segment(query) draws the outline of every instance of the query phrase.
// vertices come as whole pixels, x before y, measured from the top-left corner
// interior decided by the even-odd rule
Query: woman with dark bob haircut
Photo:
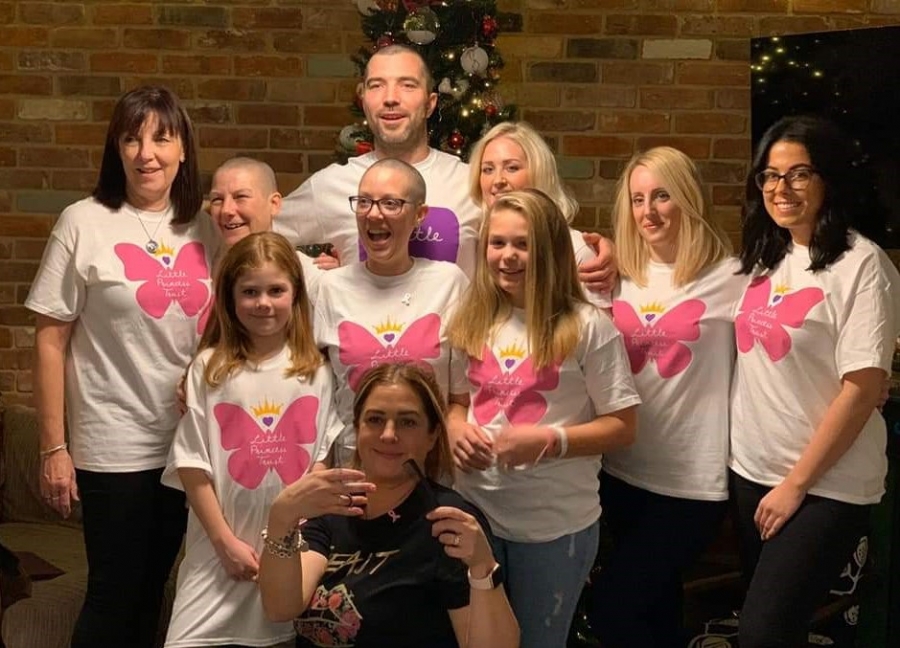
[[[128,92],[117,102],[109,125],[98,183],[92,195],[63,210],[52,232],[26,304],[36,315],[34,378],[41,447],[41,493],[48,505],[67,518],[80,499],[89,569],[86,598],[74,632],[71,646],[153,646],[164,587],[182,539],[186,518],[183,494],[159,484],[178,418],[173,386],[190,360],[199,338],[200,320],[210,296],[209,267],[219,238],[208,218],[195,218],[202,202],[194,137],[188,116],[175,95],[162,87],[143,87]]]
[[[866,529],[870,509],[884,494],[886,425],[877,408],[900,324],[897,314],[899,276],[881,249],[861,233],[862,223],[873,214],[862,211],[868,186],[852,163],[853,145],[829,122],[815,117],[788,117],[774,124],[761,139],[747,183],[743,233],[742,272],[752,276],[734,319],[738,352],[732,391],[731,430],[731,491],[737,502],[743,569],[749,587],[740,620],[739,641],[742,648],[804,646],[809,622]]]

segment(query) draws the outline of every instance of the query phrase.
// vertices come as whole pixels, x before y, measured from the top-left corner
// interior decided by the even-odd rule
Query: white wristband
[[[558,440],[558,453],[555,458],[559,459],[564,458],[567,452],[568,444],[567,434],[564,427],[559,425],[554,425],[549,427],[557,434]]]

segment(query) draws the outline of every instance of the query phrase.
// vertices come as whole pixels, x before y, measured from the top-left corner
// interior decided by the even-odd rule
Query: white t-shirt
[[[318,297],[319,284],[325,271],[322,270],[314,263],[312,258],[303,253],[298,251],[297,256],[300,261],[303,273],[304,282],[309,300],[314,307]]]
[[[343,466],[356,446],[352,422],[352,406],[358,383],[367,370],[382,363],[424,361],[432,367],[444,395],[467,393],[465,354],[451,351],[446,330],[450,318],[468,283],[462,271],[454,264],[413,258],[413,267],[404,274],[396,276],[379,276],[368,271],[363,262],[326,272],[321,280],[314,324],[317,345],[327,351],[335,376],[337,411],[346,428],[340,442],[342,453],[339,458]]]
[[[319,368],[312,381],[299,377],[284,377],[291,361],[287,346],[279,355],[237,372],[216,389],[210,388],[202,376],[213,350],[205,349],[191,366],[187,384],[187,412],[179,423],[162,482],[172,487],[183,489],[177,471],[179,467],[205,470],[211,481],[224,517],[234,534],[261,554],[264,548],[260,534],[266,523],[269,505],[283,488],[303,476],[316,460],[322,460],[342,427],[333,408],[332,376],[327,364]],[[175,600],[165,646],[188,647],[234,644],[267,647],[293,637],[292,623],[272,623],[265,618],[257,583],[230,579],[199,519],[191,509],[188,518],[184,559],[179,567]]]
[[[583,323],[581,338],[574,352],[562,362],[535,372],[530,356],[524,310],[515,309],[510,319],[496,326],[480,360],[469,358],[468,377],[471,384],[469,422],[482,428],[492,439],[496,439],[503,428],[513,425],[531,426],[570,425],[588,422],[599,416],[639,404],[640,399],[635,389],[621,337],[608,317],[591,306],[584,306],[580,313]],[[457,474],[455,488],[484,512],[496,536],[516,542],[546,542],[587,528],[600,517],[597,474],[602,460],[600,455],[543,460],[536,466],[502,470],[495,464],[486,470]]]
[[[736,259],[727,259],[710,268],[689,284],[679,287],[673,285],[674,265],[650,262],[647,269],[647,285],[643,287],[624,277],[613,295],[613,320],[622,334],[637,388],[642,400],[635,444],[604,455],[604,471],[634,486],[666,496],[709,501],[722,501],[728,498],[727,468],[729,452],[729,395],[735,355],[734,332],[734,315],[737,303],[749,278],[734,274],[740,267]]]
[[[366,257],[359,242],[356,218],[350,208],[348,198],[358,194],[359,184],[364,172],[379,158],[372,152],[348,160],[345,165],[333,164],[313,175],[284,199],[281,211],[274,221],[274,230],[284,235],[294,244],[333,243],[339,251],[342,265],[350,265]],[[423,176],[427,189],[426,203],[429,209],[421,225],[412,233],[409,252],[414,256],[435,260],[455,262],[470,278],[474,272],[478,232],[481,221],[481,209],[468,197],[469,167],[455,156],[430,148],[427,158],[413,165]]]
[[[43,259],[25,304],[28,309],[61,321],[74,322],[65,368],[65,395],[71,454],[76,468],[101,472],[132,472],[163,467],[179,416],[175,400],[175,386],[196,349],[211,293],[210,266],[220,239],[210,219],[201,212],[189,226],[171,227],[171,210],[162,215],[158,231],[148,212],[144,212],[144,227],[133,209],[110,210],[90,197],[67,207],[60,216],[48,240]],[[160,246],[154,255],[146,251],[147,227]]]
[[[825,270],[814,273],[805,269],[810,265],[809,249],[795,244],[775,270],[755,278],[743,296],[735,322],[738,351],[732,401],[731,468],[747,479],[770,487],[779,484],[797,462],[827,410],[841,390],[841,377],[855,370],[877,367],[889,373],[899,323],[895,318],[900,288],[884,269],[877,246],[860,235],[851,234],[851,249]],[[886,425],[879,411],[872,411],[853,444],[808,492],[851,504],[876,504],[884,493]]]

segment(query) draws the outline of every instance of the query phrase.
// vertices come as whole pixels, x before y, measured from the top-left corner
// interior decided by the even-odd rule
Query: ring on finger
[[[341,502],[341,503],[349,507],[352,505],[352,497],[346,494],[342,494],[338,496]]]
[[[453,541],[453,545],[454,547],[458,547],[460,543],[460,539],[461,537],[459,534],[455,534],[454,537]]]

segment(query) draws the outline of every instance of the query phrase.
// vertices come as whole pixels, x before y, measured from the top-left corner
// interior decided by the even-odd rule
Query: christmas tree
[[[516,111],[514,106],[505,104],[496,89],[504,61],[494,47],[499,28],[495,0],[352,0],[360,12],[363,32],[372,45],[360,49],[353,59],[361,76],[371,55],[380,48],[396,43],[411,46],[420,52],[428,64],[437,85],[438,103],[428,122],[430,146],[457,155],[466,160],[471,146],[494,124],[511,119]],[[352,113],[360,118],[360,122],[346,127],[340,132],[338,155],[344,159],[372,149],[372,136],[366,125],[362,109],[357,100],[351,107]]]

